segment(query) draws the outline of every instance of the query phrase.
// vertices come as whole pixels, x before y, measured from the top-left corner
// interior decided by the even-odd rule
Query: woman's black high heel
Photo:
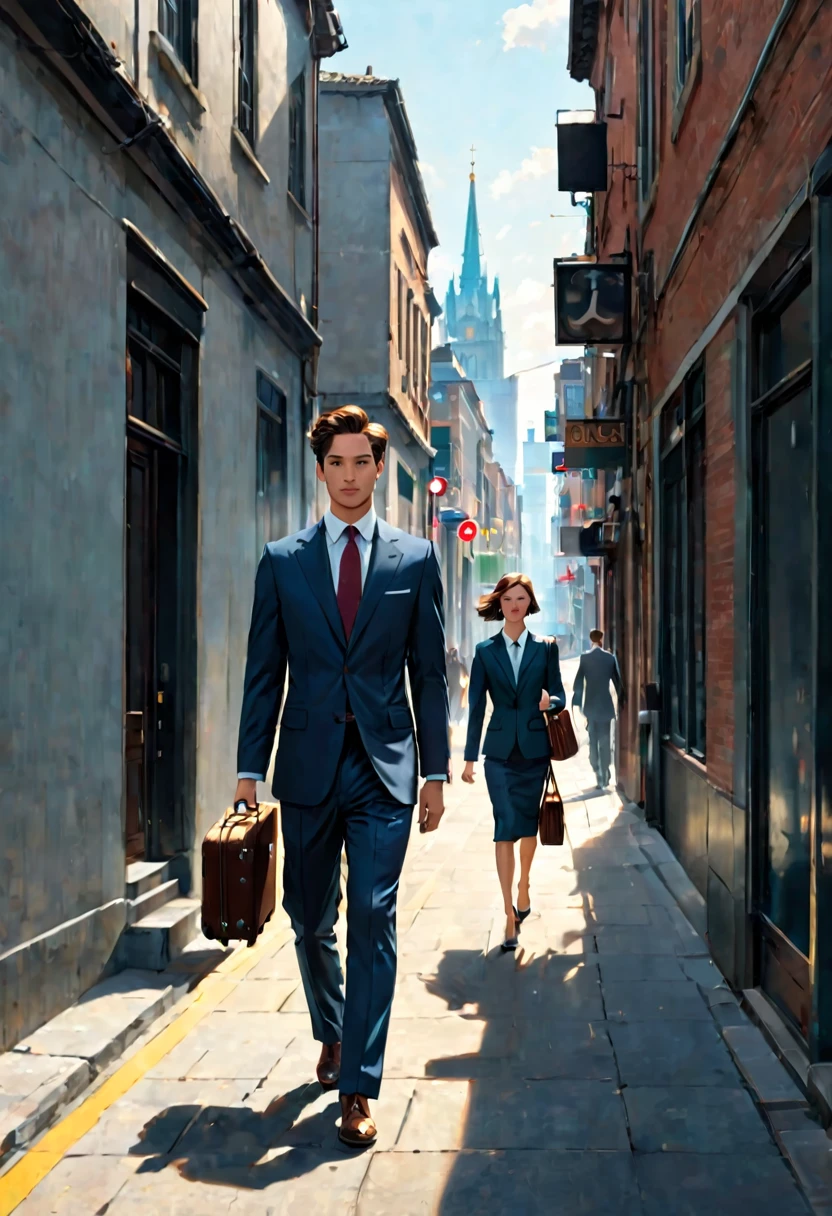
[[[516,936],[511,938],[507,938],[501,945],[500,948],[503,953],[516,951],[518,944],[518,940]]]
[[[518,925],[522,924],[528,917],[531,913],[531,905],[527,910],[519,911],[515,906],[513,909],[515,919]]]

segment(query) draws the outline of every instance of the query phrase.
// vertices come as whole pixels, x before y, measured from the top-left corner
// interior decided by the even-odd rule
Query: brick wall
[[[734,737],[734,700],[733,647],[734,617],[733,606],[735,521],[734,429],[732,415],[732,344],[735,338],[735,326],[733,318],[721,330],[708,349],[706,357],[706,601],[706,689],[707,705],[706,756],[709,781],[724,792],[731,793]]]

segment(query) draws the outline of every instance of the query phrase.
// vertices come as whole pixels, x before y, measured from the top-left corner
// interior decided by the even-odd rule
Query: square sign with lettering
[[[630,342],[630,306],[631,278],[629,266],[625,263],[601,264],[573,260],[554,263],[555,279],[556,341],[558,346],[573,345],[619,345]]]

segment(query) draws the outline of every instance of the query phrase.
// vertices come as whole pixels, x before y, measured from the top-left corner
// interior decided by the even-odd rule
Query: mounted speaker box
[[[590,123],[566,123],[557,125],[558,185],[559,191],[571,193],[587,193],[606,192],[608,184],[607,124],[602,122]]]

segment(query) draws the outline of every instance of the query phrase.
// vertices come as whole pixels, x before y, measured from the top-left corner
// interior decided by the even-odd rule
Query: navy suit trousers
[[[411,829],[413,807],[394,800],[377,774],[365,750],[355,723],[349,725],[333,788],[323,804],[311,807],[283,803],[281,809],[285,853],[283,905],[292,922],[301,976],[310,1013],[314,1038],[323,1043],[342,1042],[340,1092],[359,1093],[369,1098],[378,1097],[396,977],[396,905],[398,886]],[[334,927],[340,901],[340,867],[342,847],[346,849],[348,869],[346,998]]]

